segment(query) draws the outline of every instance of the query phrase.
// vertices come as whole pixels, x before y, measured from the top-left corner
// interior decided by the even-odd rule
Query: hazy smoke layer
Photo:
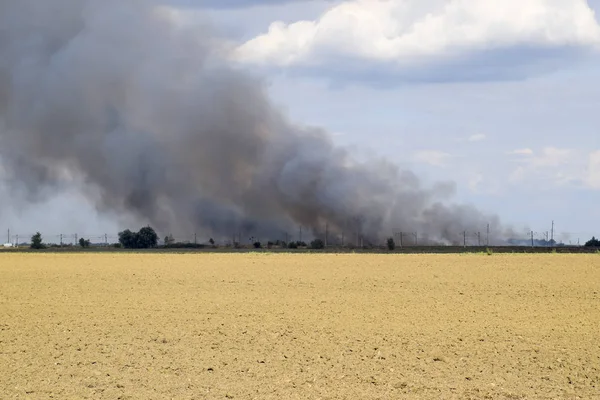
[[[384,161],[358,163],[346,151],[335,146],[324,131],[296,126],[271,106],[261,83],[227,65],[221,56],[224,48],[208,30],[186,27],[177,14],[146,1],[80,0],[0,0],[0,156],[8,173],[33,196],[40,188],[54,185],[65,174],[84,179],[87,190],[100,209],[126,212],[151,223],[162,232],[195,232],[227,237],[239,232],[281,238],[284,232],[294,233],[303,225],[306,232],[322,235],[327,225],[331,234],[344,232],[350,242],[359,234],[374,242],[396,231],[415,231],[431,240],[462,243],[464,231],[483,231],[489,222],[497,233],[499,222],[469,207],[442,205],[453,193],[452,184],[423,189],[414,173],[403,171]]]

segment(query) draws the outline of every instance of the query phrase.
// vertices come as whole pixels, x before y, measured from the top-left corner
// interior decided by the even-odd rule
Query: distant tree
[[[128,229],[124,230],[118,234],[119,238],[119,242],[123,248],[132,249],[133,249],[138,247],[137,243],[138,235]]]
[[[262,246],[261,242],[258,241],[253,243],[254,248],[258,249],[262,248]]]
[[[123,248],[132,249],[136,249],[153,248],[157,246],[158,242],[158,236],[154,230],[154,229],[148,226],[141,229],[139,232],[135,233],[128,229],[124,231],[119,233],[119,242]]]
[[[80,247],[85,248],[89,247],[91,244],[90,240],[85,239],[80,237],[79,242]]]
[[[396,245],[394,239],[390,237],[390,238],[387,239],[387,246],[388,250],[393,251],[395,250]]]
[[[587,242],[586,241],[585,247],[600,247],[600,240],[595,238],[596,237],[592,237],[592,239]]]
[[[298,247],[297,242],[291,242],[288,244],[288,248],[291,249],[297,249]]]
[[[173,237],[171,233],[170,235],[166,236],[164,240],[164,245],[167,246],[171,245],[175,243],[175,239]]]
[[[45,244],[43,242],[42,236],[40,232],[37,232],[36,234],[31,237],[31,243],[30,248],[35,249],[42,249],[46,248]]]
[[[153,248],[157,246],[158,242],[158,236],[154,229],[149,226],[141,229],[138,233],[138,248]]]
[[[311,249],[315,249],[316,250],[320,249],[324,249],[325,247],[324,241],[320,239],[314,239],[310,244]]]
[[[210,238],[209,242],[212,247],[216,246],[215,245],[215,240],[212,238]]]

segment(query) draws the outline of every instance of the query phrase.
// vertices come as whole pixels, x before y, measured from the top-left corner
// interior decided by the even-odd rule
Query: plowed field
[[[600,399],[600,255],[417,255],[121,254],[25,254],[0,252],[0,399],[449,399]]]

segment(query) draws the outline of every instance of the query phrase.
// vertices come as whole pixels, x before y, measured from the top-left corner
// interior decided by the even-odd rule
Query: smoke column
[[[464,230],[483,233],[488,222],[498,233],[499,221],[468,206],[447,205],[454,191],[452,183],[424,189],[415,175],[384,161],[359,162],[345,150],[335,146],[327,132],[294,124],[271,105],[261,82],[226,63],[226,46],[207,28],[190,27],[182,22],[178,13],[147,1],[83,0],[0,0],[0,158],[12,183],[34,200],[49,189],[58,190],[65,175],[85,181],[84,190],[100,210],[117,211],[150,223],[161,232],[195,232],[227,237],[242,231],[281,239],[283,232],[296,233],[299,225],[318,236],[328,224],[330,234],[345,232],[348,238],[358,233],[373,241],[392,235],[393,230],[412,231],[444,243],[462,243]]]

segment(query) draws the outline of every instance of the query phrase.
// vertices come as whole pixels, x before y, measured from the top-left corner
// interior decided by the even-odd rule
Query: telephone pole
[[[552,221],[551,236],[551,243],[553,247],[554,245],[554,221]]]
[[[534,244],[534,233],[535,232],[531,231],[531,244],[532,248],[535,247]]]
[[[329,246],[328,245],[328,223],[326,223],[325,232],[325,247]]]
[[[463,234],[464,248],[466,248],[466,231],[464,231]]]
[[[488,222],[487,226],[486,237],[486,246],[489,246],[489,239],[490,229],[490,225]]]

